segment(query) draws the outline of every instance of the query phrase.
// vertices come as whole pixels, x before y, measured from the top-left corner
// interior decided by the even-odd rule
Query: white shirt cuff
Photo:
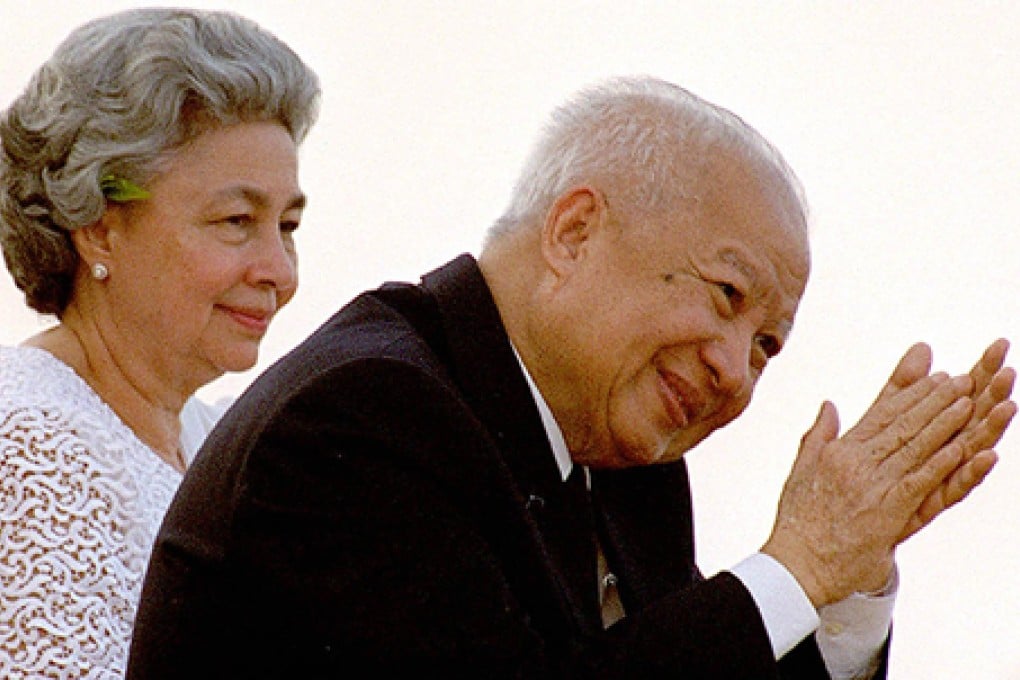
[[[778,660],[819,627],[820,619],[813,605],[797,581],[783,565],[773,558],[762,553],[757,553],[740,562],[730,570],[744,585],[750,593],[756,604],[767,630],[775,657]]]
[[[882,591],[868,594],[856,593],[841,601],[821,608],[819,612],[821,623],[815,636],[828,670],[834,680],[853,680],[872,677],[878,665],[880,652],[888,636],[899,582],[898,571],[895,567],[890,581]]]
[[[758,553],[742,561],[730,570],[747,588],[758,608],[768,634],[776,660],[782,657],[813,632],[828,671],[834,680],[854,680],[872,677],[878,665],[880,651],[888,635],[898,586],[898,570],[894,570],[889,582],[881,592],[866,594],[856,593],[839,602],[823,607],[817,612],[797,581],[782,564],[764,553]]]

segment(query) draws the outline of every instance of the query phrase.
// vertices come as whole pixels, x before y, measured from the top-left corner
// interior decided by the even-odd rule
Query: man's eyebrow
[[[758,274],[757,269],[753,266],[736,250],[732,248],[727,248],[719,253],[719,259],[735,269],[753,282],[757,282],[758,278]]]

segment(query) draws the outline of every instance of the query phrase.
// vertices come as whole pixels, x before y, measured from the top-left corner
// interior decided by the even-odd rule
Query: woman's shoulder
[[[65,363],[56,358],[52,353],[41,348],[23,345],[8,346],[0,344],[0,381],[8,385],[12,379],[27,374],[37,375],[40,371],[47,375],[58,376],[64,373],[73,374],[73,370]]]
[[[5,480],[18,479],[21,484],[40,484],[50,489],[67,489],[104,498],[111,508],[123,505],[128,516],[146,512],[149,507],[165,509],[181,475],[163,464],[101,398],[68,366],[44,350],[27,347],[0,347],[0,468]]]
[[[47,351],[39,348],[23,346],[0,346],[0,402],[5,410],[13,406],[42,406],[72,402],[80,407],[82,401],[94,401],[88,398],[94,393],[72,368]]]
[[[60,441],[62,445],[73,445],[93,456],[103,452],[113,461],[123,461],[126,454],[139,458],[143,446],[115,413],[72,368],[45,350],[32,347],[13,347],[0,347],[0,438],[24,441],[26,436],[37,442]]]
[[[37,437],[59,437],[72,431],[77,439],[91,440],[97,433],[107,445],[120,440],[119,448],[143,446],[114,412],[71,367],[44,349],[26,346],[0,346],[0,435],[19,424],[20,429],[30,427]],[[221,399],[212,404],[193,396],[185,404],[180,415],[182,444],[190,460],[213,427],[230,405],[230,399]]]
[[[167,467],[145,466],[147,460],[158,461],[72,369],[45,350],[28,347],[0,347],[0,470],[4,483],[0,498],[6,541],[0,544],[0,569],[10,576],[0,594],[0,608],[11,623],[0,645],[0,669],[14,645],[27,667],[39,671],[40,678],[50,667],[48,658],[86,660],[97,668],[118,666],[127,653],[127,640],[150,546],[180,478]],[[38,630],[45,629],[50,634],[39,637]]]

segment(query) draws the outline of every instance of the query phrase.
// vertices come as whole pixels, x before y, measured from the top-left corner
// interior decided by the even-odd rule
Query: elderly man
[[[910,348],[860,423],[840,438],[836,410],[826,403],[805,439],[781,500],[775,529],[760,551],[729,570],[706,579],[694,564],[690,495],[682,454],[742,413],[765,366],[784,347],[810,270],[805,211],[797,181],[776,150],[737,117],[666,82],[642,78],[615,80],[583,92],[556,112],[516,185],[510,206],[490,232],[478,261],[464,255],[422,278],[420,285],[388,284],[353,301],[255,383],[215,430],[187,477],[158,538],[136,626],[129,677],[345,677],[363,667],[374,677],[847,678],[882,676],[896,582],[894,548],[977,485],[997,460],[993,448],[1015,412],[1005,341],[994,342],[968,376],[932,375],[926,346]]]

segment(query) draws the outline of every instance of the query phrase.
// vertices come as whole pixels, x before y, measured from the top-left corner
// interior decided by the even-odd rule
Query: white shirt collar
[[[522,360],[515,346],[511,343],[512,348],[530,389],[536,404],[557,465],[561,473],[562,478],[565,482],[573,468],[573,463],[561,430],[545,400],[538,389]]]

